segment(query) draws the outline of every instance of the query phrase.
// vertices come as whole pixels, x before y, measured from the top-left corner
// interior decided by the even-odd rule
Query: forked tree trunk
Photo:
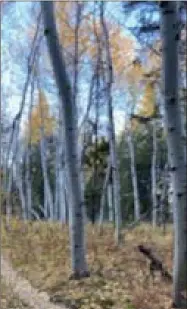
[[[68,76],[62,52],[62,44],[60,44],[56,26],[54,16],[54,10],[52,1],[41,2],[44,20],[45,34],[46,35],[49,52],[58,89],[61,101],[63,119],[64,137],[63,139],[65,143],[65,163],[67,170],[68,192],[70,210],[69,208],[70,233],[71,251],[73,277],[84,277],[89,275],[86,259],[84,225],[84,218],[83,203],[81,189],[81,183],[79,167],[78,144],[78,138],[77,121],[76,117],[77,113],[75,109],[76,107],[74,103],[71,86]]]
[[[186,163],[184,139],[182,124],[182,117],[180,111],[178,89],[178,45],[180,36],[179,33],[179,24],[177,6],[177,1],[164,1],[160,3],[161,21],[161,29],[163,44],[163,75],[164,95],[165,125],[167,134],[167,138],[169,159],[169,166],[171,171],[173,192],[172,199],[173,204],[174,226],[174,250],[173,285],[173,297],[174,303],[177,308],[186,307],[183,303],[181,292],[187,289],[187,200],[186,198],[187,194]]]

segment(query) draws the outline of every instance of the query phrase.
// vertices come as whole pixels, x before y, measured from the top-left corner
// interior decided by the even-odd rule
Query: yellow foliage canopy
[[[39,94],[39,100],[38,105],[37,105],[33,108],[31,116],[31,120],[25,124],[25,136],[27,140],[28,140],[30,136],[31,141],[31,145],[32,144],[38,143],[41,139],[41,128],[43,128],[44,132],[44,136],[48,136],[52,135],[55,125],[55,118],[50,115],[49,106],[46,98],[44,92],[40,91]]]
[[[121,79],[123,80],[126,75],[127,69],[128,67],[132,62],[135,57],[135,43],[131,38],[124,35],[119,26],[112,24],[108,21],[107,22],[107,26],[109,34],[110,49],[114,74],[117,79]],[[98,21],[95,25],[95,29],[93,29],[93,25],[91,29],[92,33],[96,32],[97,36],[102,40],[102,33],[101,26],[99,22]],[[92,55],[92,57],[96,57],[97,53],[97,48],[96,44],[90,46],[90,55]]]
[[[135,42],[129,37],[124,35],[120,27],[106,20],[108,31],[109,29],[109,36],[111,52],[113,64],[114,73],[117,78],[121,77],[123,79],[127,66],[134,60]],[[88,13],[86,16],[85,13],[79,28],[79,56],[84,54],[92,58],[92,59],[97,57],[97,49],[96,36],[98,36],[99,40],[102,41],[102,28],[98,19],[94,22],[92,14]],[[57,22],[59,30],[59,35],[64,48],[72,52],[74,50],[75,38],[75,26],[71,24],[71,17],[75,12],[75,2],[56,2],[56,12]]]
[[[129,68],[126,73],[126,79],[128,83],[133,89],[134,90],[137,86],[139,87],[141,80],[142,82],[144,71],[145,73],[145,69],[140,62],[136,61],[135,61],[133,65],[129,67]]]
[[[138,114],[143,116],[147,116],[148,117],[153,116],[153,115],[155,111],[155,107],[156,101],[154,87],[153,83],[149,82],[146,85],[143,97],[140,103]]]

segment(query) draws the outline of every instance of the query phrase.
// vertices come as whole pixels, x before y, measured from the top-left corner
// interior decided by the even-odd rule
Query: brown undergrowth
[[[83,279],[79,281],[69,280],[69,275],[71,274],[69,252],[68,228],[59,224],[32,222],[34,223],[24,223],[15,219],[11,221],[11,230],[7,232],[3,226],[2,241],[4,256],[10,260],[12,264],[22,275],[30,280],[33,286],[42,291],[48,292],[51,297],[51,301],[64,304],[68,307],[74,309],[108,309],[112,308],[119,309],[167,309],[171,308],[171,283],[164,280],[158,274],[154,280],[150,275],[149,270],[149,263],[143,255],[138,251],[137,247],[140,243],[150,247],[157,256],[161,258],[167,268],[171,273],[172,261],[172,237],[171,226],[165,236],[160,229],[153,230],[150,225],[141,225],[132,231],[123,231],[123,243],[120,247],[116,247],[113,236],[114,232],[112,227],[107,225],[104,228],[104,235],[100,237],[97,227],[86,226],[87,238],[87,246],[88,252],[87,257],[92,277]]]

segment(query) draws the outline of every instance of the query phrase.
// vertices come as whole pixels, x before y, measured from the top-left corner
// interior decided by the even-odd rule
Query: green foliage
[[[141,213],[148,211],[152,204],[151,197],[151,171],[152,149],[152,129],[148,126],[142,125],[133,132],[133,139],[135,150],[135,159],[137,172],[138,184],[140,199],[141,209]],[[118,148],[119,164],[121,188],[121,194],[122,216],[125,221],[132,221],[134,212],[133,207],[133,192],[131,175],[130,164],[130,158],[127,141],[124,132],[118,144]],[[160,169],[162,171],[166,162],[166,146],[165,139],[163,135],[163,131],[161,128],[158,132],[158,146],[157,161],[158,173]]]
[[[96,143],[92,143],[88,148],[85,154],[84,159],[84,164],[86,172],[87,178],[86,176],[85,195],[85,202],[87,210],[87,214],[90,219],[94,223],[100,209],[100,202],[103,184],[107,166],[107,159],[109,152],[109,143],[104,139],[106,138],[102,138]]]
[[[101,195],[107,167],[107,160],[109,153],[109,142],[103,137],[98,139],[97,145],[94,141],[87,148],[83,160],[85,176],[85,202],[88,218],[94,223],[98,216],[99,215]],[[147,212],[150,208],[152,204],[151,197],[151,171],[152,149],[152,129],[151,124],[141,124],[132,132],[133,136],[133,140],[135,147],[135,158],[141,207],[141,213]],[[134,220],[134,211],[133,192],[130,165],[130,158],[128,146],[125,134],[123,132],[117,146],[119,162],[121,193],[122,217],[125,222]],[[38,207],[38,205],[43,205],[44,201],[44,182],[42,173],[40,149],[40,143],[34,143],[31,148],[31,174],[32,184],[33,204],[36,211],[42,216]],[[49,179],[53,194],[54,193],[55,187],[55,147],[54,136],[46,137],[48,151],[46,153]],[[157,162],[158,174],[163,171],[167,155],[165,139],[162,128],[160,128],[157,133],[158,139],[158,145]],[[26,166],[23,166],[23,176],[25,172]]]

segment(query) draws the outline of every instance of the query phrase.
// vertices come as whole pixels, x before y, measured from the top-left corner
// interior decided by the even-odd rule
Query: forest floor
[[[4,281],[4,279],[1,275],[0,281],[1,279],[1,285],[0,290],[1,288],[0,308],[3,309],[7,309],[11,308],[18,309],[30,309],[30,307],[22,302],[19,297],[13,290],[12,286],[10,285],[7,286]]]
[[[61,309],[63,308],[50,303],[48,293],[41,293],[36,289],[32,287],[29,281],[19,275],[17,271],[13,269],[10,263],[5,260],[1,255],[1,287],[0,308],[3,309]]]
[[[133,230],[129,231],[124,231],[122,237],[123,244],[118,248],[115,244],[113,227],[108,225],[104,226],[104,233],[101,237],[97,227],[87,226],[86,230],[87,238],[87,247],[88,251],[87,258],[91,274],[90,278],[79,280],[68,280],[71,273],[69,256],[70,256],[68,231],[68,227],[53,223],[44,223],[38,222],[24,223],[15,219],[11,221],[11,228],[8,232],[3,224],[2,233],[2,251],[5,260],[12,264],[17,273],[29,281],[33,287],[40,293],[47,293],[51,302],[51,309],[53,308],[52,302],[62,308],[65,306],[71,309],[165,309],[171,309],[172,300],[171,297],[172,288],[171,283],[167,281],[157,273],[154,279],[150,276],[149,263],[146,258],[138,251],[137,246],[143,244],[150,248],[154,254],[162,260],[165,267],[172,273],[172,248],[173,244],[172,227],[168,226],[165,236],[160,228],[153,230],[150,225],[141,225]]]

